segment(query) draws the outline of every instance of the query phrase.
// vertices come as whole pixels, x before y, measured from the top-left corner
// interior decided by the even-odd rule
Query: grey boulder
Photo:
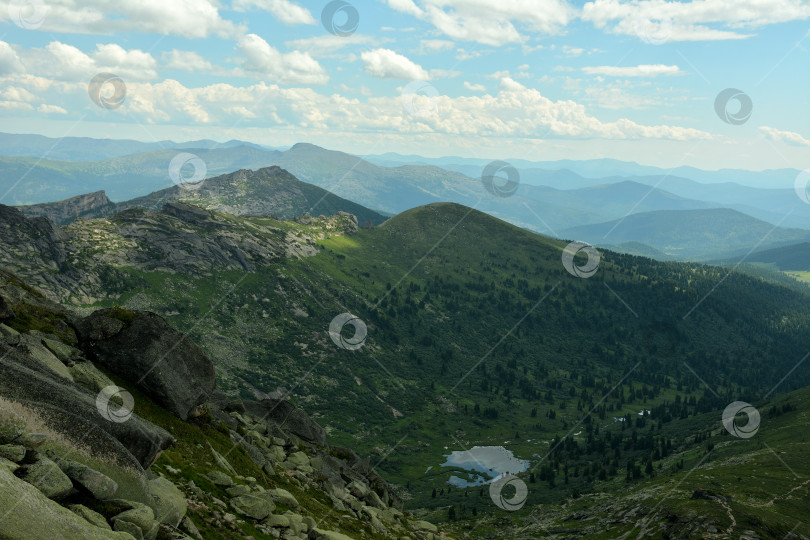
[[[215,388],[215,373],[213,363],[195,343],[184,334],[171,327],[166,321],[155,313],[139,311],[132,312],[116,308],[98,310],[75,324],[81,347],[92,358],[126,380],[135,384],[162,406],[183,420],[187,420],[198,406],[205,403]]]

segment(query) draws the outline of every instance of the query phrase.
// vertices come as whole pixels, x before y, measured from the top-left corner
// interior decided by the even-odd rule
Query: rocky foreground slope
[[[437,528],[402,511],[400,497],[369,463],[349,449],[328,446],[324,429],[286,399],[233,400],[216,390],[213,363],[196,345],[155,314],[115,308],[100,310],[83,317],[54,303],[7,271],[0,270],[0,538],[12,540],[37,538],[90,539],[282,538],[287,539],[438,538]]]

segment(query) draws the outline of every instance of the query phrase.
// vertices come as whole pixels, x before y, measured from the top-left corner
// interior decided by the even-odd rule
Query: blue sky
[[[806,0],[706,0],[689,2],[605,0],[566,2],[562,0],[514,0],[506,3],[477,0],[403,0],[343,2],[328,28],[322,22],[323,9],[335,3],[276,0],[18,0],[0,2],[0,131],[149,140],[242,139],[279,147],[303,141],[358,154],[398,153],[547,160],[609,157],[664,167],[691,165],[706,168],[810,168],[810,3]],[[88,97],[88,82],[99,73],[113,73],[127,85],[123,105],[104,109]],[[716,111],[715,98],[726,88],[736,88],[749,99],[753,110],[734,121],[741,103],[732,98],[726,109],[732,121],[724,121]],[[349,13],[357,16],[358,26],[336,35]],[[107,83],[100,91],[107,96],[114,87]]]

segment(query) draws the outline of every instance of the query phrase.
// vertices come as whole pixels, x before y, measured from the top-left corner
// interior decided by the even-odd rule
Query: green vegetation
[[[263,392],[289,390],[298,404],[330,431],[330,443],[350,447],[367,456],[384,476],[401,486],[409,507],[434,520],[453,520],[463,529],[473,518],[483,524],[466,538],[502,528],[499,519],[515,525],[534,508],[579,508],[630,493],[645,493],[646,502],[667,483],[675,484],[713,448],[703,466],[734,456],[725,449],[752,442],[731,440],[718,422],[726,404],[743,399],[770,411],[781,393],[810,384],[810,372],[804,367],[791,371],[810,347],[808,294],[720,267],[669,262],[603,251],[598,273],[588,280],[571,276],[560,263],[565,243],[530,233],[458,204],[437,204],[408,211],[379,226],[349,235],[322,222],[298,223],[214,214],[213,219],[233,227],[232,235],[254,235],[258,244],[273,245],[292,232],[312,238],[320,251],[314,256],[278,257],[247,270],[216,268],[182,272],[113,264],[100,271],[98,263],[117,241],[112,233],[76,252],[99,275],[108,297],[93,305],[155,310],[191,336],[220,365],[220,388],[249,395],[246,383]],[[447,483],[450,475],[465,476],[463,471],[440,467],[448,453],[476,445],[502,445],[533,465],[523,477],[530,489],[525,510],[506,516],[491,503],[486,487],[456,488]],[[349,310],[368,325],[368,338],[360,351],[338,349],[326,332],[333,317]],[[72,231],[106,227],[103,221],[72,224]],[[215,233],[199,227],[193,230],[203,243]],[[705,482],[704,489],[732,491],[726,484]],[[560,517],[555,527],[579,528]],[[764,485],[762,494],[788,485]]]

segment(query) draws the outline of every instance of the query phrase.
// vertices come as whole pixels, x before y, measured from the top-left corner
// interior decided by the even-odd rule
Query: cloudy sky
[[[394,152],[432,156],[544,159],[607,157],[666,167],[690,165],[706,168],[809,168],[810,159],[810,0],[601,0],[569,2],[562,0],[353,0],[349,2],[271,0],[0,0],[0,131],[140,140],[241,139],[281,147],[304,141],[361,155]]]

